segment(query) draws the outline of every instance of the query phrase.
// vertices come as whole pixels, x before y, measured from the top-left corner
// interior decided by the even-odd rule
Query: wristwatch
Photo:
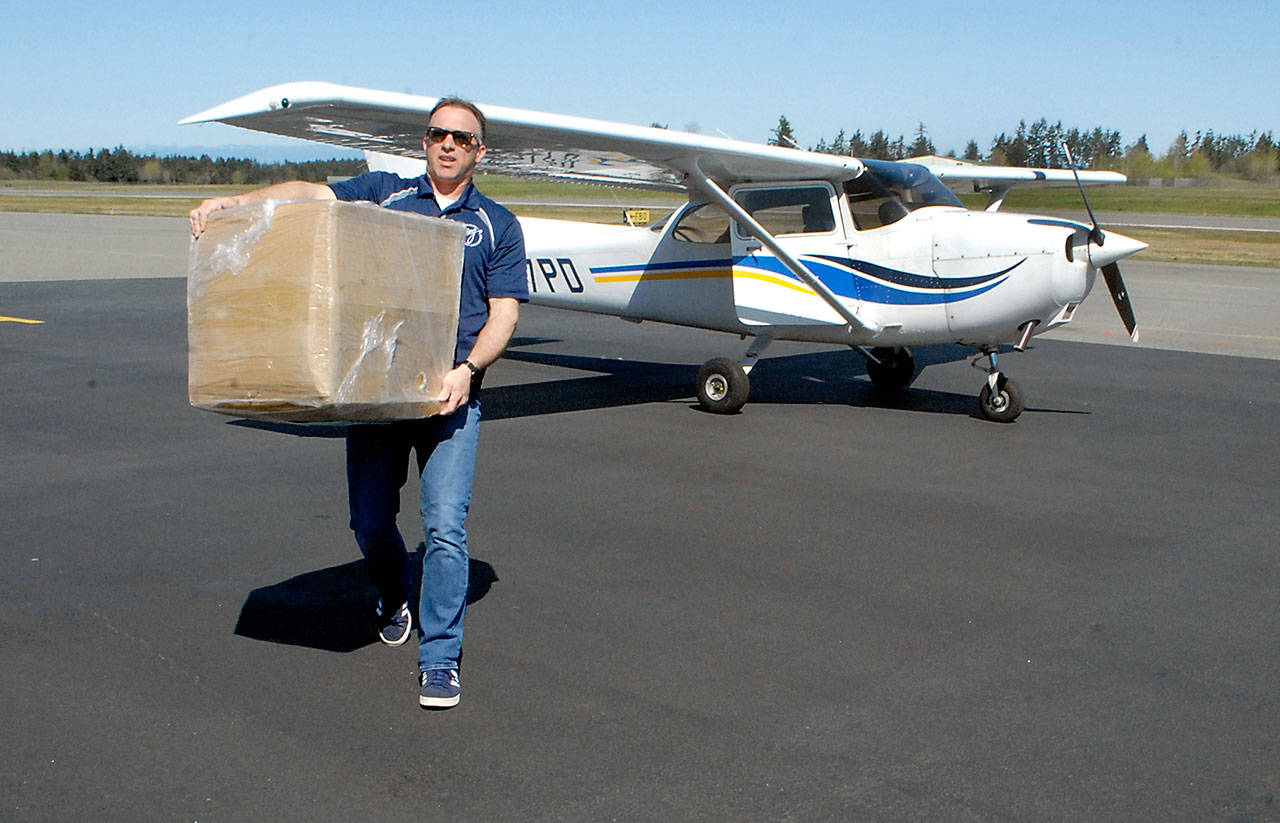
[[[473,376],[479,373],[480,371],[479,367],[478,367],[468,359],[464,359],[459,365],[465,366],[469,369]]]

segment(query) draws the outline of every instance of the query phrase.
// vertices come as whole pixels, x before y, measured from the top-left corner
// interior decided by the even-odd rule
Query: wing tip
[[[303,101],[309,98],[334,96],[340,94],[343,88],[324,81],[294,81],[264,88],[241,96],[189,116],[179,121],[180,125],[225,121],[234,118],[287,108],[291,101]]]

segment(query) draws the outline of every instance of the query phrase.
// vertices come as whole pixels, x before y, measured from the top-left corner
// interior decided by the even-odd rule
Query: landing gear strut
[[[979,411],[983,417],[992,421],[1006,423],[1014,421],[1024,409],[1024,398],[1021,390],[1017,383],[998,371],[997,356],[995,349],[985,350],[971,363],[974,367],[987,371],[987,380],[980,392],[978,399]],[[985,356],[989,361],[989,366],[984,369],[979,363]]]

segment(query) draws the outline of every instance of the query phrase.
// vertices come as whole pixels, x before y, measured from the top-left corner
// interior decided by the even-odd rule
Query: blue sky
[[[646,125],[652,122],[763,142],[784,113],[804,146],[855,128],[911,137],[922,121],[940,151],[961,150],[971,137],[986,151],[995,135],[1042,116],[1070,127],[1118,129],[1127,144],[1145,132],[1154,151],[1163,152],[1180,129],[1240,133],[1279,130],[1280,3],[1269,0],[1114,2],[949,2],[926,0],[904,3],[675,2],[660,0],[608,6],[562,0],[536,2],[338,3],[326,0],[173,4],[138,0],[95,5],[50,0],[31,4],[6,3],[0,14],[0,75],[8,81],[0,106],[0,149],[154,146],[297,145],[223,125],[176,126],[181,118],[259,88],[291,80],[318,80],[431,95],[457,93],[482,102]]]

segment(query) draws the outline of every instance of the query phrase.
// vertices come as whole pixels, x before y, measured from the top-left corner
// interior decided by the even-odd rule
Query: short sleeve
[[[529,297],[526,273],[526,256],[522,230],[518,221],[512,218],[496,243],[486,281],[486,293],[488,298],[514,298],[522,302],[528,301]]]

